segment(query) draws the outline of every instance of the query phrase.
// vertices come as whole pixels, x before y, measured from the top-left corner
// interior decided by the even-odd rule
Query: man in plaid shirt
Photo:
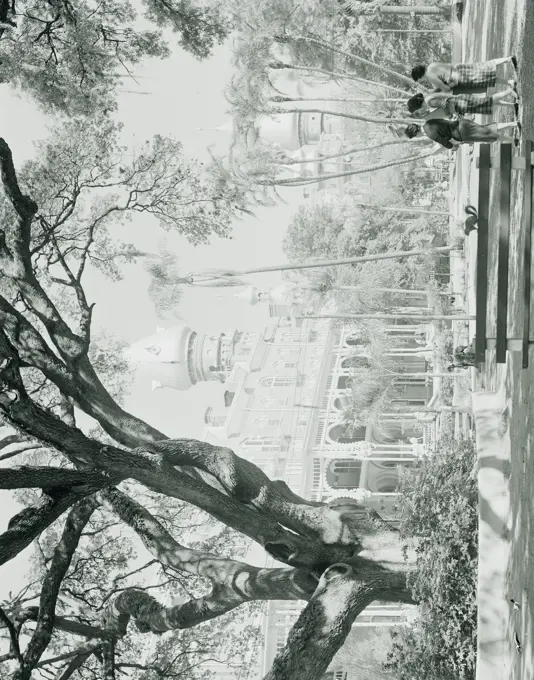
[[[517,59],[513,56],[478,63],[470,64],[463,63],[459,64],[451,64],[436,62],[425,65],[414,66],[411,73],[412,77],[417,83],[424,75],[433,86],[443,92],[450,92],[458,94],[482,90],[500,84],[515,85],[515,81],[497,77],[497,67],[502,64],[511,63],[517,70]]]
[[[407,107],[411,114],[421,110],[424,105],[429,109],[442,109],[450,115],[480,114],[493,115],[493,110],[495,105],[506,107],[514,107],[517,95],[512,87],[506,90],[493,95],[477,94],[462,94],[456,95],[440,92],[435,90],[426,95],[419,93],[411,97],[407,102]],[[502,101],[510,95],[515,101],[510,102]]]

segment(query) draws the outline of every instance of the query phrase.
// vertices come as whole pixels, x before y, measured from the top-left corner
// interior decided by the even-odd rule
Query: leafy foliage
[[[180,603],[206,592],[207,586],[205,579],[193,577],[157,564],[156,560],[141,560],[134,546],[135,534],[123,528],[113,515],[100,508],[92,517],[85,529],[78,549],[63,583],[56,611],[57,615],[68,614],[76,620],[98,626],[105,606],[115,594],[129,587],[146,589],[163,602]],[[165,678],[178,676],[193,680],[210,677],[203,664],[211,660],[237,669],[246,665],[257,651],[259,641],[262,603],[247,603],[243,609],[197,627],[173,632],[148,645],[145,638],[134,630],[117,645],[117,667],[128,671],[135,680],[155,680],[165,671]],[[169,530],[186,536],[194,548],[214,550],[222,556],[243,556],[250,541],[191,506],[149,492],[145,495],[139,485],[127,484],[128,490],[138,498],[142,496],[144,503]],[[30,600],[49,567],[50,559],[63,527],[61,520],[41,536],[32,559],[31,587],[23,593],[24,601]],[[49,657],[69,650],[73,642],[63,633],[57,633],[48,648]],[[100,674],[100,665],[95,657],[87,661],[79,676],[86,679]],[[21,596],[14,596],[9,603],[10,608],[23,605]],[[31,501],[35,493],[19,494],[20,500]],[[243,614],[248,623],[245,627],[240,625]],[[227,635],[239,626],[239,634]],[[58,671],[62,663],[51,666]]]
[[[414,543],[417,557],[415,570],[409,579],[415,599],[420,600],[424,611],[416,627],[394,633],[393,648],[386,666],[398,674],[399,680],[409,680],[413,677],[430,677],[442,680],[456,679],[469,680],[475,679],[476,627],[477,611],[476,596],[478,545],[478,503],[476,450],[471,440],[441,442],[437,455],[425,459],[415,472],[407,472],[406,489],[400,504],[404,515],[401,527],[404,536]]]
[[[95,111],[112,110],[115,105],[115,87],[120,76],[131,76],[131,68],[143,59],[150,57],[162,58],[168,56],[170,52],[162,30],[169,27],[179,35],[179,45],[199,58],[209,57],[215,45],[221,43],[228,33],[228,24],[218,4],[211,6],[200,6],[193,2],[181,0],[144,0],[144,17],[140,17],[130,0],[84,0],[74,3],[69,0],[56,0],[44,4],[36,0],[22,0],[13,5],[7,17],[11,25],[4,25],[0,30],[0,39],[2,46],[2,60],[0,64],[0,82],[8,82],[20,89],[30,93],[44,108],[71,113],[91,114]]]
[[[284,251],[290,261],[302,261],[315,259],[333,259],[367,255],[396,250],[407,250],[424,247],[429,244],[432,234],[441,235],[446,220],[408,213],[396,213],[360,206],[356,195],[348,193],[343,200],[335,205],[326,204],[311,208],[304,206],[299,208],[288,228],[283,244]],[[424,258],[419,257],[389,262],[382,262],[378,268],[374,262],[338,268],[333,273],[336,285],[363,285],[369,292],[368,299],[379,305],[384,303],[384,297],[372,293],[373,287],[411,287],[423,285],[428,281],[428,266],[422,266]],[[338,302],[355,311],[354,298],[344,293]]]
[[[179,45],[185,50],[201,60],[210,56],[215,45],[221,44],[228,35],[231,28],[231,24],[225,10],[223,3],[215,3],[211,6],[195,4],[189,0],[144,0],[146,11],[146,18],[161,28],[169,28],[179,35]]]

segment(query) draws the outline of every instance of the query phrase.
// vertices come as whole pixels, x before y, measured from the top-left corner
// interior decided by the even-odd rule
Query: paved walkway
[[[496,365],[494,354],[486,353],[486,371],[477,375],[478,392],[473,397],[479,459],[479,481],[480,501],[477,680],[534,680],[534,658],[532,644],[534,613],[534,415],[534,351],[530,351],[530,368],[523,371],[521,353],[509,354],[506,365]],[[469,63],[516,53],[520,62],[520,91],[524,103],[523,131],[531,137],[534,132],[534,81],[531,64],[534,53],[534,1],[526,0],[466,0],[463,27],[463,59]],[[509,325],[519,328],[523,318],[521,290],[514,289],[515,282],[522,280],[522,180],[517,172],[512,181],[512,209],[510,233],[510,274]],[[474,156],[469,156],[468,149],[461,149],[456,177],[457,211],[470,200],[476,204],[477,178],[474,162],[478,150],[475,146]],[[474,310],[474,278],[476,274],[476,234],[471,234],[466,245],[467,305],[471,314]],[[498,177],[496,172],[492,178],[490,209],[490,228],[494,228],[499,194]],[[495,308],[495,287],[491,279],[497,252],[489,252],[489,309]],[[509,597],[521,603],[521,611],[513,617]],[[521,641],[524,653],[517,654],[514,641],[515,630]],[[496,117],[500,120],[508,119],[509,112],[499,111]],[[506,407],[505,418],[500,414]]]

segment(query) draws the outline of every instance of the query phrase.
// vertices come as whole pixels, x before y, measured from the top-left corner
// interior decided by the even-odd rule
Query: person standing
[[[442,119],[430,119],[422,127],[415,123],[407,126],[405,130],[406,137],[412,138],[424,135],[448,149],[452,149],[461,144],[485,143],[502,142],[517,142],[514,137],[503,134],[503,130],[514,129],[520,133],[521,127],[518,122],[483,125],[465,119],[453,121]]]
[[[419,93],[410,98],[407,102],[408,110],[412,113],[420,110],[425,104],[430,109],[442,108],[450,115],[480,114],[493,115],[493,110],[495,105],[513,107],[517,99],[517,95],[513,88],[508,88],[507,90],[491,95],[464,94],[458,95],[451,94],[438,91],[433,91],[425,95]],[[515,100],[511,102],[501,101],[510,95]]]
[[[497,66],[510,62],[517,71],[517,60],[515,56],[509,56],[484,62],[451,64],[438,62],[433,62],[427,65],[418,65],[413,68],[411,74],[413,79],[417,82],[424,77],[436,88],[443,92],[453,92],[461,89],[461,93],[471,91],[477,91],[502,84],[514,85],[516,81],[497,77]]]

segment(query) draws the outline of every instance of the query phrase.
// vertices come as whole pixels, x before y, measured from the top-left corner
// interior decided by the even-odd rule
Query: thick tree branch
[[[275,657],[272,668],[262,680],[321,680],[336,652],[340,649],[348,634],[355,619],[372,601],[383,598],[381,594],[385,590],[404,589],[406,585],[405,574],[386,572],[382,574],[374,572],[373,577],[364,578],[347,564],[337,564],[327,569],[322,576],[316,591],[290,632],[286,645]]]
[[[19,434],[12,434],[14,435],[9,435],[0,440],[0,450],[1,450],[13,444],[27,443],[27,438],[26,438]]]
[[[76,671],[82,667],[85,662],[89,659],[93,652],[89,650],[89,652],[82,653],[74,657],[71,661],[62,671],[57,677],[56,680],[69,680]]]
[[[382,599],[385,593],[406,590],[406,573],[389,571],[381,568],[373,569],[371,564],[363,564],[363,575],[347,564],[337,564],[327,569],[322,576],[316,590],[311,594],[309,602],[290,634],[287,645],[276,658],[272,669],[264,680],[319,680],[345,639],[357,615],[376,599]],[[184,627],[183,612],[187,605],[166,608],[145,591],[132,588],[118,595],[108,607],[104,624],[109,633],[119,638],[126,634],[129,621],[133,619],[139,631],[160,634],[166,631]],[[241,585],[241,574],[236,574],[236,586]],[[279,599],[277,592],[271,592],[271,599]],[[205,620],[212,618],[207,612]],[[198,618],[193,626],[201,622]]]
[[[174,439],[157,442],[143,448],[147,450],[164,455],[169,462],[175,465],[191,465],[211,474],[221,483],[229,495],[243,503],[249,504],[270,515],[280,523],[293,531],[305,536],[316,538],[328,545],[359,545],[359,534],[365,531],[364,525],[358,525],[358,515],[352,516],[347,509],[343,514],[324,504],[314,506],[291,492],[291,495],[277,484],[272,482],[263,471],[251,462],[238,456],[230,449],[195,440]]]
[[[83,655],[87,658],[94,650],[99,649],[102,645],[102,639],[90,639],[90,640],[70,651],[60,655],[39,661],[35,667],[38,668],[46,666],[70,658],[74,656]]]
[[[4,242],[0,244],[0,250],[3,245],[15,263],[19,276],[24,271],[29,254],[29,249],[32,221],[39,207],[32,199],[21,192],[13,162],[12,152],[4,139],[0,137],[0,175],[6,194],[19,218],[17,227],[4,232]]]
[[[0,607],[0,620],[8,630],[10,638],[10,656],[14,658],[18,661],[20,667],[24,668],[24,660],[20,649],[19,640],[19,636],[16,628],[2,607]]]
[[[116,671],[115,660],[115,640],[109,640],[102,644],[102,669],[103,671],[102,680],[115,680],[116,676],[115,669]]]
[[[177,470],[162,456],[139,451],[131,452],[109,446],[103,446],[87,437],[78,429],[70,427],[35,404],[29,399],[18,373],[16,354],[0,333],[0,355],[12,353],[1,374],[8,389],[3,398],[0,393],[0,407],[3,411],[7,422],[61,451],[76,465],[86,466],[104,470],[110,474],[117,473],[119,477],[135,479],[154,491],[191,503],[206,511],[216,518],[257,541],[278,559],[294,566],[315,567],[321,570],[337,558],[348,559],[358,550],[353,543],[326,545],[288,531],[270,515],[258,512],[256,509],[218,491],[212,487]]]
[[[14,680],[29,680],[32,672],[49,643],[52,637],[56,604],[62,582],[70,566],[74,553],[78,546],[83,530],[97,506],[95,499],[84,499],[76,507],[72,509],[67,518],[60,541],[55,550],[49,567],[43,581],[36,628],[24,654],[24,667],[15,673]]]
[[[46,490],[47,495],[54,497],[63,491],[75,491],[77,487],[82,487],[81,491],[84,496],[86,491],[83,487],[91,485],[93,489],[109,486],[113,483],[108,476],[98,471],[81,471],[65,468],[53,467],[22,466],[14,468],[3,469],[0,478],[0,489],[41,488]]]
[[[0,355],[16,357],[20,362],[37,368],[58,388],[65,398],[72,399],[79,408],[98,422],[108,434],[121,444],[131,447],[137,446],[146,441],[150,442],[165,438],[159,431],[121,409],[101,383],[88,359],[81,360],[74,366],[69,366],[56,356],[40,334],[27,318],[12,306],[4,297],[0,296],[0,326],[5,333],[11,345],[0,349]]]
[[[317,581],[308,571],[286,568],[260,569],[242,562],[220,557],[207,552],[184,547],[173,538],[148,510],[115,488],[98,493],[97,497],[103,506],[108,507],[136,532],[149,552],[163,564],[184,572],[207,578],[212,582],[212,591],[208,595],[165,610],[165,623],[151,619],[151,626],[167,626],[164,630],[191,627],[227,612],[245,602],[253,600],[278,599],[283,600],[308,599],[314,591]],[[127,590],[113,601],[128,603],[130,595]]]
[[[40,498],[37,504],[25,508],[10,520],[6,531],[0,534],[0,565],[4,564],[21,552],[36,538],[65,512],[85,495],[89,496],[101,488],[101,483],[93,486],[79,487],[73,491],[69,490],[58,492],[52,497],[45,494]]]

